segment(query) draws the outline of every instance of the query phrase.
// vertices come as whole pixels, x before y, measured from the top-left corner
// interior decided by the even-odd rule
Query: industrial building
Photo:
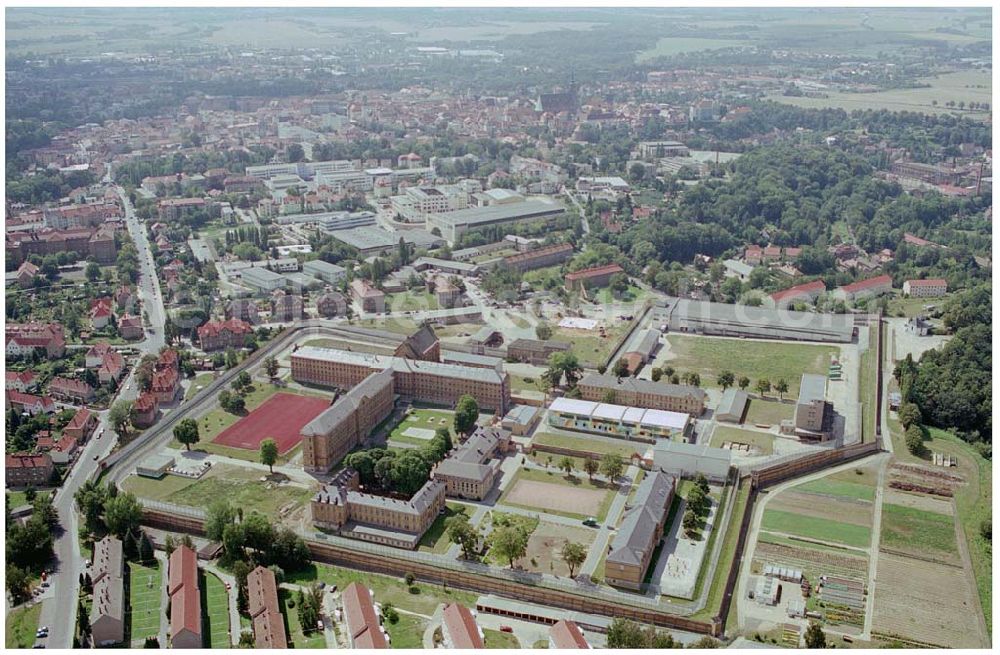
[[[632,440],[652,442],[658,439],[668,439],[685,437],[690,427],[691,417],[686,413],[675,412],[565,398],[557,398],[550,405],[548,415],[548,424],[557,428],[587,432]]]
[[[851,343],[855,332],[853,316],[846,314],[825,314],[755,307],[673,298],[654,301],[651,320],[665,331],[705,335],[799,341],[812,341],[842,343]]]
[[[450,246],[464,233],[476,229],[496,225],[504,225],[529,220],[548,220],[565,214],[565,209],[562,205],[549,203],[539,200],[526,200],[507,204],[499,204],[481,208],[474,208],[428,215],[426,225],[429,230],[437,229]]]
[[[303,263],[303,273],[310,276],[317,278],[329,284],[335,285],[342,281],[346,276],[346,269],[340,266],[317,259]]]
[[[367,226],[348,229],[326,230],[327,234],[339,241],[358,250],[363,257],[367,257],[387,254],[397,248],[401,237],[405,243],[415,249],[434,249],[445,245],[445,240],[421,229],[403,230],[391,232],[376,226]],[[453,215],[457,212],[448,215]]]
[[[287,280],[281,275],[263,267],[251,267],[244,270],[240,273],[240,277],[243,284],[263,293],[269,293],[277,289],[284,288],[287,284]]]

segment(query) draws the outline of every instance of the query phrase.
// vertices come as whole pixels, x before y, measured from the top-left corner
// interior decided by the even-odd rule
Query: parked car
[[[503,632],[507,633],[511,633],[513,632],[513,628],[511,626],[507,625],[501,625],[500,627],[500,631]]]

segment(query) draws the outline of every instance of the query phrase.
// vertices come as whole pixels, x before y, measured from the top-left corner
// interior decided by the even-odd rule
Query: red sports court
[[[260,406],[220,433],[212,442],[229,447],[258,450],[260,442],[268,438],[275,439],[279,453],[284,454],[300,442],[300,429],[316,417],[330,405],[330,399],[286,393],[277,393]]]

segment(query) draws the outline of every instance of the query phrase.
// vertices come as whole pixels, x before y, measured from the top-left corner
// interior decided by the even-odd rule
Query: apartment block
[[[370,374],[341,398],[302,428],[303,468],[311,472],[327,472],[349,452],[363,441],[377,425],[393,412],[395,398],[393,373],[390,368]]]
[[[284,618],[280,609],[277,581],[274,572],[259,565],[247,575],[247,610],[252,622],[255,645],[257,649],[287,648],[287,636],[284,625]]]
[[[573,253],[573,245],[564,243],[539,248],[508,256],[503,259],[503,266],[522,272],[561,264],[569,259]]]
[[[604,287],[609,284],[612,276],[619,273],[623,273],[624,269],[619,264],[608,264],[610,265],[599,266],[569,273],[565,277],[565,288],[570,291]]]
[[[358,303],[364,313],[385,313],[385,294],[372,286],[366,281],[359,278],[352,280],[349,286],[349,291],[353,300]]]
[[[637,590],[641,588],[654,551],[663,534],[666,520],[676,489],[677,478],[662,472],[651,472],[641,482],[632,503],[612,541],[605,565],[605,580],[609,585]]]
[[[502,429],[477,427],[474,433],[458,446],[442,461],[437,464],[432,473],[433,479],[446,483],[446,495],[453,497],[482,500],[489,494],[500,475],[501,456],[511,449],[510,433]]]
[[[47,485],[51,479],[54,468],[53,460],[48,453],[39,454],[15,453],[5,455],[5,476],[6,485],[11,488],[26,487],[30,486],[37,487]]]
[[[947,293],[948,285],[946,279],[915,279],[905,281],[902,289],[904,295],[912,297],[938,297],[943,296]]]

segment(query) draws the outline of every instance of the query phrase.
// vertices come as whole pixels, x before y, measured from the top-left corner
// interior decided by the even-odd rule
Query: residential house
[[[229,348],[242,348],[245,343],[246,336],[252,333],[252,327],[244,321],[237,319],[230,319],[225,321],[210,321],[199,327],[197,331],[202,350],[206,351],[221,350]]]
[[[49,414],[54,413],[56,409],[53,400],[47,396],[41,396],[9,390],[5,392],[6,409],[13,409],[33,416],[43,413]]]
[[[50,382],[48,388],[50,394],[56,398],[68,401],[73,401],[81,403],[86,403],[93,399],[94,393],[94,389],[89,384],[82,380],[60,377],[55,377]]]
[[[136,315],[124,314],[118,321],[118,333],[123,339],[130,340],[138,340],[143,338],[143,327],[141,317]]]
[[[63,430],[63,435],[72,437],[79,443],[85,442],[96,427],[98,423],[96,415],[87,408],[81,408],[75,413],[73,417]]]
[[[140,394],[133,405],[132,424],[138,428],[145,428],[150,426],[155,422],[159,404],[156,395],[148,391]]]
[[[7,487],[11,488],[32,487],[39,487],[47,485],[50,481],[54,470],[54,465],[51,457],[48,453],[39,454],[15,453],[6,455],[5,462],[5,479]]]
[[[938,297],[943,296],[947,293],[948,287],[946,279],[915,279],[905,281],[902,289],[905,296],[921,298],[922,297]]]
[[[29,370],[21,371],[11,371],[9,370],[5,372],[6,380],[6,390],[11,390],[25,393],[34,389],[37,385],[37,378],[33,371]]]

